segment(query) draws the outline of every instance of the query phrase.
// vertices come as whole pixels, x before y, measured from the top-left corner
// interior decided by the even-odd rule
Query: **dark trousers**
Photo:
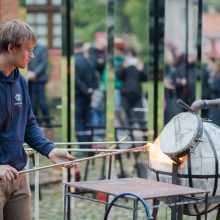
[[[135,102],[131,103],[127,97],[126,95],[122,95],[122,106],[126,115],[127,120],[129,125],[131,125],[135,122],[137,122],[142,130],[146,130],[146,124],[144,116],[144,113],[140,111],[134,111],[134,108],[143,108],[142,98],[141,97],[136,100]]]
[[[76,137],[79,142],[87,142],[92,141],[91,129],[88,128],[88,124],[89,126],[91,122],[90,108],[90,104],[91,100],[88,98],[87,98],[80,96],[76,96],[75,101],[75,127]],[[91,146],[87,145],[83,145],[79,147],[82,148],[88,148]]]
[[[44,82],[40,83],[41,82],[29,82],[28,84],[29,88],[29,92],[32,106],[33,111],[36,117],[38,116],[38,107],[41,111],[43,116],[43,121],[45,122],[45,126],[48,128],[52,127],[51,126],[50,119],[49,110],[46,99],[45,92],[45,84]]]

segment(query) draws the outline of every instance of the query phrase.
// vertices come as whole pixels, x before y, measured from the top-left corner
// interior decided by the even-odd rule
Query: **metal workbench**
[[[88,200],[95,202],[106,204],[109,205],[108,201],[106,202],[91,198],[86,197],[85,194],[90,193],[95,193],[100,192],[106,194],[108,197],[109,195],[116,196],[124,192],[131,192],[137,194],[145,200],[155,199],[161,201],[169,201],[168,207],[173,207],[171,210],[172,214],[171,219],[174,220],[180,220],[183,216],[183,212],[182,208],[184,204],[188,204],[205,203],[206,210],[207,210],[208,192],[204,190],[196,189],[188,187],[173,184],[169,184],[146,179],[138,178],[122,178],[124,179],[104,180],[95,181],[79,182],[70,182],[64,183],[65,189],[64,214],[64,220],[68,214],[67,205],[68,207],[68,197],[75,197]],[[133,208],[133,219],[136,220],[137,219],[138,205],[138,200],[128,196],[126,198],[134,200],[134,204]],[[74,192],[70,192],[69,187],[74,187]],[[124,208],[129,208],[118,204],[116,206]],[[192,197],[198,194],[202,195],[199,197]],[[207,211],[205,213],[205,219],[207,219]]]

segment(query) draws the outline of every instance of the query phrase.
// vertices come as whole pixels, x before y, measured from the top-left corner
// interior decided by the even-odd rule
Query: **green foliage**
[[[149,0],[135,0],[137,1],[129,0],[117,0],[119,1],[115,1],[115,32],[117,36],[122,36],[125,34],[131,37],[136,39],[135,41],[127,42],[129,46],[133,46],[138,51],[141,58],[141,59],[146,60],[146,55],[148,50],[149,44]]]
[[[25,5],[25,0],[20,0],[18,1],[19,7],[24,7]]]
[[[149,0],[118,0],[114,2],[114,15],[115,34],[121,37],[122,33],[126,33],[135,36],[141,48],[141,52],[145,51],[146,53],[148,42],[148,6]],[[80,39],[84,41],[93,41],[93,34],[98,31],[106,31],[107,27],[107,1],[99,0],[74,0],[74,23],[75,27],[74,31],[75,39]]]
[[[125,13],[129,19],[131,29],[129,31],[135,33],[140,41],[141,44],[146,45],[146,37],[148,30],[148,22],[149,24],[148,17],[148,1],[146,0],[137,0],[135,1],[131,0],[127,0],[124,9]]]
[[[106,17],[107,15],[106,10],[107,6],[105,2],[106,1],[94,0],[96,1],[86,0],[75,0],[74,3],[74,23],[75,27],[74,31],[75,39],[79,39],[85,41],[92,41],[94,33],[98,31],[106,31]]]
[[[219,13],[220,11],[220,1],[218,0],[204,0],[203,3],[204,12],[205,10],[206,12],[209,6],[213,6]]]

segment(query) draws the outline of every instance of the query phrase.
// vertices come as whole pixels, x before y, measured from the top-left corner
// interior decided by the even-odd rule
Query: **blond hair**
[[[12,20],[0,25],[0,53],[3,52],[7,52],[9,43],[16,47],[21,47],[22,42],[26,40],[30,40],[36,43],[37,37],[36,32],[26,23],[20,20]]]

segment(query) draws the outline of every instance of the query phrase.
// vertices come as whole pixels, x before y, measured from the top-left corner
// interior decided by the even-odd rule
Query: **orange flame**
[[[175,163],[172,159],[161,151],[160,146],[160,139],[159,137],[153,142],[155,143],[148,143],[147,146],[147,151],[149,151],[150,156],[150,160],[151,159],[155,160],[161,163],[173,165],[171,164]],[[183,157],[178,159],[181,161],[181,164],[182,166],[186,158],[186,156]]]

